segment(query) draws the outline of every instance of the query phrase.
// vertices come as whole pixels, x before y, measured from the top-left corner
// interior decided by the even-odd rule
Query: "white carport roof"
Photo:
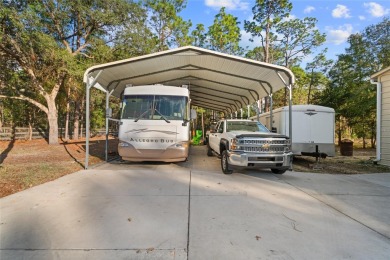
[[[178,48],[128,59],[112,62],[91,67],[84,73],[84,82],[90,87],[94,86],[119,98],[126,85],[130,84],[134,86],[143,85],[161,84],[174,86],[189,85],[192,104],[198,106],[224,112],[231,113],[253,103],[263,97],[267,96],[284,87],[291,87],[294,82],[294,75],[290,70],[284,67],[256,61],[192,46]]]
[[[276,91],[285,87],[289,89],[289,104],[291,108],[291,92],[294,81],[294,74],[287,68],[230,55],[191,46],[179,48],[90,67],[84,74],[84,81],[86,85],[86,151],[85,168],[88,169],[90,124],[89,119],[90,114],[89,107],[90,98],[89,94],[91,86],[106,92],[106,106],[108,110],[109,95],[120,97],[126,85],[150,85],[159,84],[175,86],[189,85],[191,104],[202,107],[222,112],[226,115],[230,114],[253,103],[263,97],[270,95]],[[106,162],[108,159],[108,117],[106,117]],[[292,116],[290,108],[290,134],[292,133]]]

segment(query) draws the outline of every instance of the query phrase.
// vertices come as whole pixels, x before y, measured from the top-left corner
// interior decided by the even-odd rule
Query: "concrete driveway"
[[[221,174],[219,158],[206,156],[205,147],[193,147],[189,162],[176,164],[158,163],[135,164],[116,161],[90,170],[77,172],[59,179],[1,199],[0,224],[0,259],[307,259],[390,259],[390,174],[348,175],[337,175],[288,172],[283,175],[275,175],[267,171],[242,171],[227,175]]]

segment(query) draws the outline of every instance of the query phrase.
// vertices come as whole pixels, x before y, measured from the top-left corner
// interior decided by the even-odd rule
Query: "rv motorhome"
[[[184,161],[188,158],[190,139],[190,115],[189,92],[188,88],[184,87],[180,87],[159,85],[147,85],[145,86],[133,86],[125,88],[121,105],[121,110],[119,132],[119,140],[118,151],[123,160],[134,161],[151,161],[174,162]]]

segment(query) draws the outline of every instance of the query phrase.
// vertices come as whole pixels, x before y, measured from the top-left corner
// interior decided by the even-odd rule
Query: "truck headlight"
[[[239,150],[240,146],[239,148],[239,143],[238,139],[234,138],[230,140],[230,149],[233,150]]]

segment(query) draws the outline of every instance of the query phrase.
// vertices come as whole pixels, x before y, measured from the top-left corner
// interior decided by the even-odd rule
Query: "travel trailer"
[[[313,105],[292,105],[292,151],[294,155],[309,155],[316,156],[316,145],[318,149],[318,153],[328,156],[335,156],[335,146],[334,142],[335,136],[335,113],[334,109],[328,107]],[[268,112],[259,115],[260,122],[271,130],[277,133],[289,136],[289,107],[287,106],[273,110],[273,119],[272,130],[270,127],[270,113]]]
[[[143,86],[131,86],[125,88],[121,105],[121,109],[118,139],[119,137],[118,151],[123,160],[134,161],[151,161],[174,162],[184,161],[188,158],[190,139],[190,114],[189,91],[186,86],[180,87],[160,85],[147,85]]]

